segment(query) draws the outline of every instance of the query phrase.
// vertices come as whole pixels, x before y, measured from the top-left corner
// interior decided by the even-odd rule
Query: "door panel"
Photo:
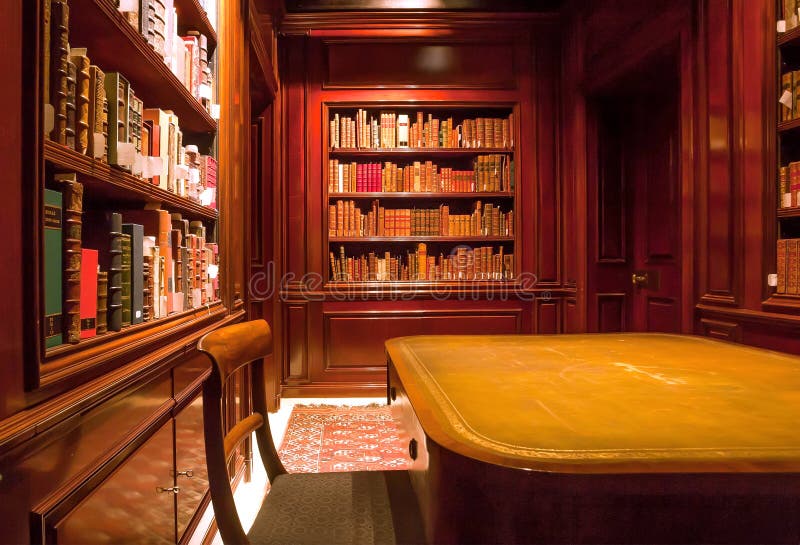
[[[203,430],[202,398],[199,392],[194,400],[175,417],[176,484],[181,488],[177,498],[177,534],[180,539],[193,517],[208,488],[208,478],[207,474]],[[191,476],[186,474],[191,472]]]

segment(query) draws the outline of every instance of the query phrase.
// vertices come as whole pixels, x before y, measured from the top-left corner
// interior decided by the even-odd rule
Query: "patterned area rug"
[[[388,406],[369,405],[364,406],[295,405],[289,419],[286,433],[279,451],[280,458],[287,470],[292,473],[401,469],[408,469],[410,460],[405,447],[400,440],[396,424],[392,417]]]

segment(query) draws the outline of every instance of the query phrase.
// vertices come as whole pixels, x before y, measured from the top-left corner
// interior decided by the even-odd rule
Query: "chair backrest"
[[[215,515],[222,539],[226,543],[249,543],[237,514],[228,473],[228,462],[237,445],[251,433],[255,433],[262,461],[271,482],[277,475],[287,473],[277,454],[269,426],[264,381],[263,358],[272,353],[272,331],[265,320],[254,320],[220,328],[203,336],[198,343],[198,350],[208,355],[213,363],[211,374],[203,386],[204,433],[210,492]],[[251,366],[251,396],[253,412],[235,425],[228,433],[224,433],[222,413],[222,397],[225,384],[234,372],[246,366]]]

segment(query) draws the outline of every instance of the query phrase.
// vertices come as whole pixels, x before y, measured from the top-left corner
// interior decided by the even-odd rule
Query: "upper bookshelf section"
[[[121,72],[135,89],[138,97],[147,105],[171,110],[181,120],[181,128],[188,133],[211,133],[216,131],[217,124],[205,107],[181,81],[139,31],[133,27],[109,0],[69,0],[69,24],[70,46],[75,47],[85,47],[93,63],[99,66],[106,72]],[[176,5],[196,6],[183,12],[196,14],[190,19],[202,20],[196,0],[176,1]],[[213,33],[214,44],[217,38]]]

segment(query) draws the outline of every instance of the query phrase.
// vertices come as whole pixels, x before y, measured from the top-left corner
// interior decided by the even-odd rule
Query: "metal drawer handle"
[[[193,476],[193,469],[189,469],[185,471],[180,471],[175,475],[180,476],[184,476],[188,478],[192,478]]]
[[[162,493],[169,493],[178,494],[180,489],[177,485],[173,487],[156,487],[157,492]]]

